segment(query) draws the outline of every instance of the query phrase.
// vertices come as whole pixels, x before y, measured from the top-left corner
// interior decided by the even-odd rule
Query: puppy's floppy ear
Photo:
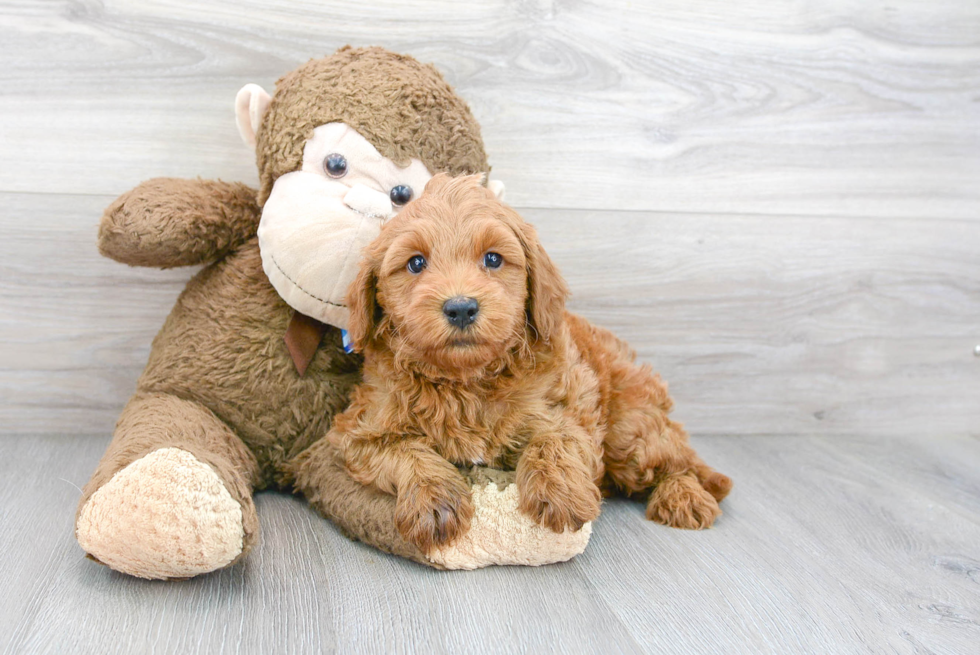
[[[526,223],[521,223],[518,235],[524,248],[527,264],[528,286],[527,315],[539,338],[547,341],[564,318],[565,302],[569,294],[568,288],[556,265],[540,244],[535,228]]]
[[[376,299],[378,276],[378,261],[366,253],[361,265],[357,276],[350,286],[347,293],[347,303],[350,315],[347,331],[355,352],[361,352],[369,342],[373,339],[376,326],[382,315],[382,310]]]
[[[424,193],[435,193],[447,186],[451,182],[453,178],[446,173],[440,172],[431,178],[426,184],[424,189]]]

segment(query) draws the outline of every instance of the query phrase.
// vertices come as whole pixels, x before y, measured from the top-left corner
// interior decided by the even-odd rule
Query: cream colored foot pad
[[[119,471],[88,500],[80,513],[77,524],[77,539],[84,550],[111,568],[134,576],[153,579],[184,578],[215,570],[228,564],[242,552],[244,535],[241,506],[232,497],[215,471],[186,451],[176,448],[165,448],[150,453]]]
[[[526,565],[535,566],[568,560],[583,552],[588,544],[592,527],[591,521],[576,532],[567,530],[559,535],[535,523],[518,510],[519,498],[517,484],[502,484],[503,490],[496,482],[483,480],[475,483],[472,492],[475,511],[470,530],[461,538],[449,546],[431,552],[428,557],[431,561],[448,569],[473,569],[494,565]]]

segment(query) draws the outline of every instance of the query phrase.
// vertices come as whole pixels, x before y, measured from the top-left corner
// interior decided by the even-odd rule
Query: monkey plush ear
[[[524,247],[527,264],[528,284],[527,315],[539,338],[547,341],[555,329],[563,320],[566,300],[569,294],[567,285],[551,258],[540,244],[535,229],[526,223],[521,226],[519,237]]]
[[[505,186],[503,182],[499,180],[489,180],[487,183],[487,188],[493,193],[497,200],[504,201]]]
[[[348,322],[347,332],[355,351],[360,353],[369,341],[373,338],[376,325],[381,316],[382,311],[376,300],[377,274],[374,262],[363,261],[356,277],[349,287],[346,299],[350,315]]]
[[[256,144],[256,133],[263,117],[271,102],[271,97],[263,88],[256,84],[247,84],[237,94],[235,104],[237,127],[244,142],[254,149]]]

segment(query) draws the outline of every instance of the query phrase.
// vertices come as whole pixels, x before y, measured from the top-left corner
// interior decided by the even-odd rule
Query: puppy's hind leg
[[[710,527],[721,513],[717,498],[698,477],[696,470],[692,469],[681,473],[673,473],[665,475],[656,483],[648,503],[646,513],[648,519],[672,527],[687,529],[702,529]],[[727,476],[715,473],[714,475],[723,477],[730,489],[731,481]]]
[[[718,503],[731,489],[731,480],[707,466],[687,443],[687,436],[682,427],[667,418],[666,411],[655,405],[636,405],[620,402],[615,404],[615,415],[610,415],[610,426],[605,443],[605,461],[607,478],[613,485],[629,495],[636,495],[652,490],[646,512],[648,519],[673,527],[691,529],[709,528],[721,513]]]
[[[636,495],[653,490],[647,508],[647,518],[673,527],[696,529],[708,528],[721,513],[718,504],[733,487],[730,478],[715,471],[701,460],[688,443],[688,437],[682,426],[667,418],[672,405],[665,384],[646,367],[634,364],[635,355],[629,347],[607,330],[589,325],[582,319],[571,315],[570,321],[575,339],[584,356],[594,368],[602,383],[608,429],[603,443],[606,474],[605,483],[629,495]]]

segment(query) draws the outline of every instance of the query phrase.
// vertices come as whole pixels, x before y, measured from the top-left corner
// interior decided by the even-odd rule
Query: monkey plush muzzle
[[[278,177],[263,210],[258,235],[264,271],[280,296],[297,311],[327,324],[345,329],[349,318],[344,295],[356,275],[362,249],[378,235],[382,224],[397,213],[406,197],[416,189],[420,192],[432,175],[418,159],[403,168],[383,156],[358,133],[342,123],[331,123],[316,128],[313,138],[305,145],[302,169]]]

